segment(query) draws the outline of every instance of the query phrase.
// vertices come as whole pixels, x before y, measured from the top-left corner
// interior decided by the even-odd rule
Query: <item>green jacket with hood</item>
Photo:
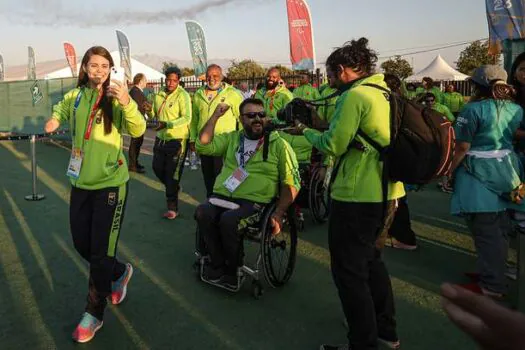
[[[129,180],[127,162],[122,150],[122,134],[125,130],[132,137],[139,137],[143,135],[146,129],[146,123],[135,102],[130,98],[129,105],[123,106],[114,98],[112,103],[113,123],[110,134],[105,134],[103,121],[100,117],[101,110],[99,109],[94,119],[89,139],[85,140],[86,132],[92,109],[98,97],[98,90],[86,87],[72,89],[64,96],[63,100],[53,107],[52,117],[62,124],[68,122],[70,130],[75,130],[73,142],[73,147],[81,149],[84,156],[78,179],[70,178],[71,184],[75,187],[87,190],[96,190],[111,187],[119,187]],[[80,93],[82,93],[76,109],[75,104]]]
[[[230,132],[240,128],[239,111],[239,107],[243,100],[243,96],[239,92],[239,91],[230,85],[223,83],[217,94],[213,100],[209,101],[205,94],[206,88],[204,85],[195,92],[193,99],[193,112],[190,130],[190,142],[195,142],[204,126],[211,116],[219,103],[226,103],[231,107],[218,121],[215,127],[215,135]]]
[[[152,107],[152,117],[157,117],[159,121],[165,122],[167,123],[167,127],[157,132],[157,137],[165,142],[174,139],[178,139],[185,140],[189,138],[189,127],[192,117],[191,99],[187,91],[179,85],[173,92],[169,94],[165,91],[158,92],[153,98]]]
[[[255,154],[246,162],[245,169],[249,175],[241,185],[231,194],[223,184],[239,166],[236,155],[239,151],[240,140],[241,134],[245,132],[241,130],[214,136],[212,141],[206,145],[202,145],[197,137],[196,144],[196,150],[201,154],[211,156],[222,156],[224,160],[222,169],[215,182],[213,192],[220,195],[232,198],[249,200],[253,202],[266,204],[278,196],[280,186],[284,184],[300,190],[300,180],[297,161],[295,154],[287,142],[281,138],[277,132],[270,133],[267,161],[263,160],[263,147],[259,148]]]
[[[377,203],[383,201],[381,184],[382,170],[382,164],[379,160],[379,153],[356,133],[360,130],[366,134],[381,145],[386,146],[390,139],[390,105],[383,92],[373,87],[364,86],[363,84],[370,83],[387,88],[383,74],[376,74],[357,81],[339,97],[329,130],[323,133],[307,128],[304,132],[305,137],[318,149],[324,153],[336,157],[340,164],[339,169],[333,184],[331,195],[333,199],[344,202],[364,202]],[[403,184],[399,182],[389,182],[388,199],[397,199],[405,195]],[[355,138],[364,145],[365,150],[359,150],[348,146]]]
[[[261,88],[256,92],[255,97],[263,101],[265,113],[271,118],[274,119],[277,117],[277,112],[283,108],[293,99],[293,95],[286,87],[282,86],[278,86],[273,90],[267,91],[266,87]]]
[[[320,94],[318,90],[309,83],[308,84],[302,85],[295,88],[293,92],[293,96],[299,98],[309,101],[311,101],[316,100],[320,98]]]

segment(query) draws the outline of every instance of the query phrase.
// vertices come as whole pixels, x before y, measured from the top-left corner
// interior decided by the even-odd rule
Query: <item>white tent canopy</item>
[[[416,74],[411,76],[406,79],[406,81],[421,81],[423,77],[429,77],[436,81],[449,81],[453,80],[458,81],[462,81],[470,77],[452,68],[439,54],[427,67]]]
[[[135,74],[141,73],[145,74],[148,81],[159,80],[165,78],[164,74],[132,58],[131,59],[132,79]],[[124,69],[120,67],[120,56],[118,51],[113,51],[111,55],[113,59],[117,73],[112,73],[111,78],[122,81],[124,80]],[[67,64],[65,67],[59,70],[49,73],[45,75],[45,79],[50,79],[72,77],[71,70]],[[77,65],[77,69],[80,70],[80,60]]]

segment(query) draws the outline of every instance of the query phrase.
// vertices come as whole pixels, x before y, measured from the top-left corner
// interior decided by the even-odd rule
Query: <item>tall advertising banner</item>
[[[72,73],[72,77],[77,77],[77,58],[75,50],[72,44],[68,42],[64,42],[63,47],[64,45],[65,56]]]
[[[117,37],[118,41],[121,65],[124,70],[124,74],[125,80],[128,83],[132,81],[132,77],[130,47],[129,42],[127,37],[122,31],[116,30]]]
[[[36,80],[36,65],[35,54],[33,49],[30,45],[28,48],[28,59],[27,76],[27,80]]]
[[[0,81],[4,81],[5,77],[5,73],[4,66],[3,56],[1,54],[0,56]]]
[[[525,2],[522,0],[486,0],[486,8],[489,31],[489,53],[495,55],[500,53],[502,49],[502,42],[507,39],[525,39]]]
[[[313,42],[313,32],[310,11],[309,7],[305,0],[286,0],[287,7],[290,47],[290,57],[293,70],[314,70],[316,65],[315,58],[315,52]]]
[[[192,55],[193,64],[195,77],[201,77],[205,75],[207,67],[207,58],[206,43],[205,38],[204,31],[201,25],[194,21],[185,21],[187,31],[191,55]]]

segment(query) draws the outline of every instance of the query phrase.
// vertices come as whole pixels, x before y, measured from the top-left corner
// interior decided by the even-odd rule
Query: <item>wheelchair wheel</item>
[[[313,170],[310,181],[309,188],[309,206],[314,222],[319,223],[323,223],[327,221],[329,214],[329,201],[327,188],[325,188],[324,180],[321,176],[320,171],[321,168],[318,167]]]
[[[297,243],[297,230],[294,210],[291,205],[284,219],[281,231],[278,235],[272,235],[271,216],[275,209],[275,203],[264,213],[261,223],[261,247],[264,276],[268,284],[272,287],[282,287],[291,277],[295,267]]]

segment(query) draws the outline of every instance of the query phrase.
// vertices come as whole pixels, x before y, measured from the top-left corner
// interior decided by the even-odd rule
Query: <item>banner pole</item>
[[[31,135],[30,143],[31,145],[31,151],[32,173],[32,194],[30,195],[25,196],[25,199],[29,201],[39,201],[44,199],[45,195],[41,194],[37,194],[37,172],[36,149],[36,135]]]

